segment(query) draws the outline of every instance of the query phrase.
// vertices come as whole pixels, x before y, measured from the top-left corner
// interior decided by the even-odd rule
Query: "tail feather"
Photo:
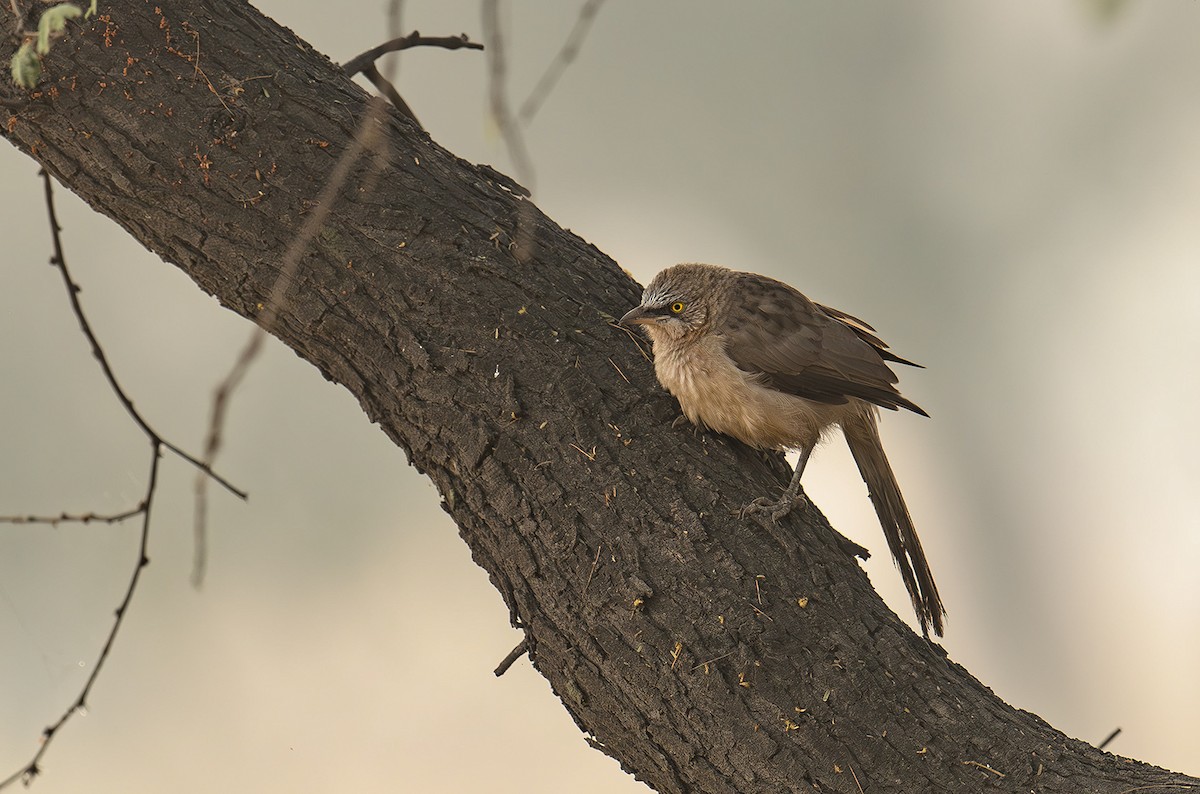
[[[921,624],[923,634],[928,637],[930,627],[938,637],[943,635],[945,611],[910,515],[881,443],[874,409],[864,405],[862,410],[843,422],[843,431],[848,445],[867,487],[894,560],[899,570]]]

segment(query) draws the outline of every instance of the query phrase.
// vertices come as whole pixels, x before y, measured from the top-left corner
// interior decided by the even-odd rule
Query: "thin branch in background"
[[[13,35],[18,38],[22,35],[24,28],[24,12],[19,6],[17,0],[10,0],[10,6],[14,16],[14,20]]]
[[[204,461],[211,466],[221,448],[229,401],[260,352],[265,338],[282,308],[286,294],[298,272],[301,258],[329,216],[339,193],[347,182],[352,168],[367,150],[377,151],[386,104],[381,98],[373,98],[349,146],[340,156],[317,198],[314,211],[308,216],[282,258],[279,273],[248,340],[228,373],[214,391],[209,427],[205,447]],[[195,487],[193,586],[200,587],[206,573],[207,479],[197,476]],[[349,75],[361,68],[360,64],[371,64],[383,54],[425,44],[434,40],[421,37],[415,32],[408,37],[400,38],[397,30],[390,30],[390,41],[351,60],[344,68]],[[439,39],[437,45],[455,49],[463,47],[474,48],[464,37]],[[400,13],[397,3],[389,16],[390,24],[399,24]]]
[[[482,0],[482,34],[485,41],[488,60],[489,103],[492,116],[505,143],[516,174],[516,180],[520,189],[518,195],[530,196],[535,188],[535,174],[521,129],[515,121],[507,96],[507,64],[499,16],[499,0]],[[520,262],[531,262],[536,252],[536,215],[531,203],[522,200],[518,206],[510,242],[507,243],[507,250]]]
[[[44,183],[44,194],[51,231],[53,250],[51,264],[57,267],[62,277],[73,311],[110,386],[133,420],[147,437],[152,453],[146,495],[137,509],[120,514],[101,516],[94,513],[79,515],[62,514],[56,518],[27,517],[14,519],[9,523],[48,523],[54,525],[63,521],[76,521],[84,523],[95,520],[113,523],[141,514],[142,518],[141,538],[137,561],[124,596],[117,608],[113,625],[85,683],[77,697],[55,723],[44,729],[41,745],[29,763],[0,782],[0,790],[19,780],[26,786],[40,773],[40,761],[60,729],[75,715],[86,710],[87,699],[110,653],[140,579],[141,571],[149,562],[147,552],[152,506],[157,487],[159,464],[164,448],[197,467],[201,477],[214,479],[235,494],[244,499],[246,494],[215,474],[212,469],[163,439],[138,412],[118,382],[105,354],[84,313],[79,298],[80,287],[72,279],[65,258],[54,200],[52,180],[44,168],[40,173]]]
[[[123,598],[115,611],[114,623],[83,687],[77,697],[56,722],[43,730],[41,745],[29,763],[0,782],[0,790],[18,781],[28,787],[41,771],[40,762],[59,730],[75,715],[86,712],[88,696],[108,658],[140,579],[141,573],[149,561],[147,552],[151,518],[151,509],[157,486],[158,470],[163,446],[161,441],[151,441],[152,455],[146,495],[141,512],[143,517],[138,557]]]
[[[536,85],[519,109],[518,118],[521,123],[527,126],[532,120],[567,68],[576,58],[596,16],[605,0],[586,0],[581,9],[574,25],[558,54],[549,65]]]
[[[507,63],[499,17],[499,0],[482,0],[482,30],[487,52],[489,68],[489,99],[490,111],[504,141],[515,170],[517,181],[533,192],[534,188],[534,177],[533,166],[520,129],[516,123],[507,97]]]
[[[459,36],[435,37],[424,36],[415,31],[405,36],[393,38],[386,42],[362,53],[343,64],[342,68],[350,77],[360,72],[364,66],[377,60],[386,54],[416,47],[436,47],[451,50],[461,49],[484,50],[484,45],[470,40],[466,33]],[[393,77],[392,71],[394,64],[389,70],[389,77]]]
[[[393,82],[382,75],[374,63],[370,63],[359,70],[380,92],[394,106],[404,115],[420,128],[424,130],[424,127],[416,116],[415,113],[399,93]]]
[[[52,262],[57,267],[63,279],[73,311],[97,361],[107,381],[128,414],[148,438],[159,444],[199,470],[200,476],[213,479],[229,491],[244,500],[248,495],[214,472],[210,465],[197,459],[166,440],[152,428],[136,409],[132,401],[121,386],[83,311],[79,296],[81,290],[71,277],[64,258],[60,235],[61,229],[58,223],[53,200],[52,180],[43,168],[40,173],[44,181],[44,191],[51,226],[54,252]]]
[[[466,34],[456,37],[425,37],[415,31],[407,36],[393,39],[367,51],[346,62],[342,68],[349,77],[361,73],[399,110],[407,117],[419,126],[421,125],[415,114],[394,86],[394,73],[398,68],[398,60],[393,60],[388,68],[389,74],[385,77],[378,69],[374,62],[385,54],[420,46],[440,47],[446,49],[464,49],[484,50],[483,45],[469,40]],[[389,18],[393,20],[393,24],[398,24],[398,14],[390,11]]]
[[[386,59],[386,75],[381,72],[376,63],[372,63],[362,71],[368,79],[394,106],[405,114],[419,127],[424,129],[411,108],[394,87],[399,75],[400,57]],[[388,33],[393,39],[403,27],[402,23],[404,0],[390,0],[386,16]],[[381,150],[376,150],[377,160]]]
[[[394,87],[400,73],[401,59],[400,55],[385,59],[385,67],[382,72],[374,62],[364,72],[381,93],[400,112],[407,115],[418,128],[424,129],[411,108]],[[364,196],[373,194],[380,179],[391,167],[391,146],[379,145],[371,149],[371,166],[358,187]],[[386,18],[386,30],[389,41],[397,41],[403,28],[403,21],[405,0],[389,0]],[[413,31],[411,36],[419,36],[418,31]]]
[[[69,514],[64,512],[57,516],[13,515],[7,516],[0,516],[0,523],[17,524],[47,524],[55,527],[61,523],[102,523],[111,524],[121,522],[142,514],[146,508],[144,503],[135,508],[121,513],[106,515],[102,515],[91,512],[80,514]]]
[[[1097,747],[1097,749],[1103,750],[1115,739],[1119,736],[1122,731],[1121,727],[1116,727]]]

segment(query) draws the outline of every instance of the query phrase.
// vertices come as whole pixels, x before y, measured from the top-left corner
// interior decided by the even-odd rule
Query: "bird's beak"
[[[628,312],[620,319],[619,324],[629,327],[638,324],[648,324],[654,322],[654,317],[647,312],[644,307],[639,305]]]

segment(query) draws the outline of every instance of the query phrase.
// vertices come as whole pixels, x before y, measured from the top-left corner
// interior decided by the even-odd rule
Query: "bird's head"
[[[656,275],[643,292],[641,303],[623,316],[619,322],[624,326],[643,325],[653,338],[682,338],[706,329],[712,316],[712,306],[722,280],[730,271],[712,265],[682,264],[667,268]]]

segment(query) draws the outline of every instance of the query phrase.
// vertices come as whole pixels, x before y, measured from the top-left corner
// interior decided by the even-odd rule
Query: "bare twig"
[[[18,36],[21,34],[23,27],[24,13],[18,5],[17,0],[10,0],[10,6],[14,16],[14,22],[13,33]]]
[[[273,325],[282,307],[284,298],[297,273],[302,255],[329,216],[338,193],[348,180],[350,170],[368,146],[373,145],[379,134],[379,112],[383,106],[382,100],[372,101],[372,110],[366,114],[349,146],[336,163],[327,182],[318,196],[313,212],[308,216],[282,258],[278,275],[270,295],[257,319],[257,324],[229,372],[215,389],[204,455],[205,466],[211,466],[222,445],[222,436],[229,399],[243,379],[260,352],[267,332]],[[194,526],[197,545],[196,559],[192,579],[197,586],[202,582],[205,569],[204,541],[206,522],[207,477],[198,477],[196,481],[196,509]]]
[[[969,760],[960,762],[964,765],[972,766],[984,771],[988,772],[1001,778],[1005,778],[1007,775],[985,764],[971,760]]]
[[[855,771],[852,765],[847,764],[855,783],[858,790],[859,794],[864,794],[864,791]]]
[[[487,48],[489,71],[489,101],[491,113],[504,140],[515,169],[518,182],[534,190],[534,176],[532,162],[519,127],[515,122],[507,96],[507,63],[499,17],[499,0],[482,0],[482,29]]]
[[[495,677],[500,677],[523,655],[529,650],[529,643],[526,637],[504,658],[494,671]]]
[[[121,513],[106,515],[102,515],[91,512],[80,514],[69,514],[64,512],[57,516],[44,516],[26,515],[0,516],[0,523],[19,524],[48,524],[52,526],[56,526],[61,523],[81,523],[86,524],[94,522],[110,524],[122,522],[143,513],[145,509],[144,503],[135,508]]]
[[[1121,727],[1116,727],[1097,747],[1097,749],[1104,750],[1122,731]]]
[[[606,323],[611,327],[615,328],[623,332],[631,339],[641,355],[648,362],[653,360],[643,347],[643,341],[638,335],[634,333],[628,328],[614,321]]]
[[[376,99],[370,103],[349,146],[340,156],[316,200],[315,209],[307,218],[281,260],[279,274],[257,319],[258,323],[226,376],[215,388],[205,450],[204,460],[211,465],[220,449],[229,400],[261,350],[265,335],[272,327],[283,305],[284,298],[298,271],[301,257],[329,216],[339,193],[348,180],[352,168],[365,151],[376,148],[385,106],[384,101]],[[402,7],[401,0],[393,0],[389,10],[390,41],[351,60],[342,68],[351,75],[369,65],[373,73],[390,86],[390,81],[378,72],[373,61],[385,53],[417,46],[442,46],[450,49],[483,47],[468,41],[466,36],[439,39],[422,37],[416,31],[407,37],[397,37]],[[195,485],[194,544],[193,586],[200,587],[206,569],[207,480],[198,476]],[[392,102],[399,100],[398,108],[404,113],[407,107],[397,93]],[[397,66],[389,70],[391,77]],[[415,121],[410,109],[407,114]]]
[[[360,73],[368,64],[372,64],[385,54],[415,47],[436,47],[450,50],[461,49],[484,50],[484,45],[470,40],[467,35],[443,37],[426,37],[415,31],[409,35],[391,40],[364,52],[343,64],[342,69],[350,76]]]
[[[483,45],[469,40],[466,34],[456,37],[426,37],[415,31],[407,36],[392,39],[347,61],[342,67],[348,76],[352,76],[361,73],[399,110],[419,127],[422,126],[409,105],[403,99],[393,84],[395,67],[389,67],[389,74],[385,77],[374,63],[385,54],[420,46],[437,47],[445,49],[484,49]],[[389,10],[389,25],[393,31],[399,30],[401,2],[393,2]]]
[[[689,669],[689,672],[694,671],[700,668],[724,659],[732,655],[737,651],[732,650],[721,655],[695,665]]]
[[[597,569],[602,546],[598,544],[595,556],[593,561],[587,578],[584,585],[582,592],[585,596]]]
[[[196,51],[194,65],[194,70],[196,74],[203,79],[211,93],[216,97],[232,120],[234,115],[228,104],[224,100],[204,71],[200,66],[201,52],[200,35],[199,31],[194,30],[184,22],[184,30],[194,37],[196,44]]]
[[[746,602],[751,608],[754,612],[767,620],[773,622],[773,620],[766,612],[761,609],[748,599],[746,599]]]
[[[244,500],[246,494],[215,474],[212,469],[163,439],[140,414],[118,382],[105,354],[84,313],[78,295],[80,288],[72,279],[65,259],[54,200],[52,181],[47,171],[41,169],[53,248],[51,263],[59,269],[75,315],[110,386],[123,406],[148,439],[152,454],[145,498],[135,510],[104,516],[91,513],[76,515],[64,513],[57,517],[24,516],[0,519],[14,523],[47,523],[53,525],[64,521],[87,523],[91,521],[119,522],[137,515],[142,515],[142,530],[137,562],[122,600],[116,609],[114,623],[85,683],[77,697],[56,722],[44,729],[41,746],[27,764],[0,782],[0,790],[19,780],[27,786],[40,772],[40,761],[60,729],[76,714],[86,710],[87,699],[111,651],[137,587],[142,570],[149,562],[147,552],[152,506],[157,487],[159,464],[164,448],[197,467],[202,477],[213,479]]]
[[[567,68],[575,59],[604,0],[587,0],[581,8],[575,23],[563,46],[521,106],[518,115],[520,122],[526,126],[530,123]]]
[[[41,746],[27,764],[0,782],[0,790],[19,780],[27,787],[40,772],[40,762],[59,730],[76,714],[86,711],[88,696],[107,660],[139,582],[142,570],[149,562],[147,551],[151,517],[151,509],[157,486],[158,469],[163,445],[160,440],[151,440],[152,455],[147,490],[141,511],[143,517],[138,558],[123,598],[115,611],[114,623],[83,687],[77,697],[56,722],[43,730]]]
[[[515,171],[520,195],[530,196],[535,188],[535,176],[532,162],[520,126],[516,123],[507,95],[507,64],[499,16],[499,0],[482,0],[482,29],[487,48],[489,103],[491,114],[504,141]],[[536,228],[536,217],[531,204],[523,201],[518,207],[508,250],[520,262],[529,262],[535,256]]]
[[[44,168],[40,173],[44,182],[44,191],[51,227],[54,253],[51,263],[57,267],[63,279],[73,311],[106,379],[122,405],[135,423],[151,441],[159,444],[198,469],[204,477],[213,479],[229,491],[243,500],[247,498],[247,494],[213,471],[209,464],[202,462],[166,440],[154,430],[135,408],[133,403],[119,383],[109,362],[83,311],[79,296],[80,288],[71,277],[64,258],[59,226],[53,200],[52,180]]]
[[[403,114],[419,127],[424,128],[412,109],[401,96],[393,83],[381,74],[374,63],[369,63],[360,69],[361,73]]]

